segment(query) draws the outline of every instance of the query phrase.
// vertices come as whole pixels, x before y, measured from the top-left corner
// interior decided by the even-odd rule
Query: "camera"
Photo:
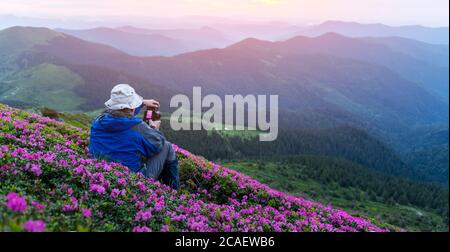
[[[143,121],[149,125],[151,125],[151,122],[155,122],[160,121],[161,117],[161,114],[158,109],[153,108],[151,109],[147,109],[144,113]]]

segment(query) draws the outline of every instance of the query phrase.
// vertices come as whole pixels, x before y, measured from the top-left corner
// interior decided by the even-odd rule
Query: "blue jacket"
[[[157,130],[150,127],[139,118],[121,113],[116,111],[105,111],[93,121],[90,132],[90,139],[89,152],[96,158],[98,158],[121,163],[129,168],[134,172],[140,171],[143,165],[143,160],[152,156],[161,151],[165,141],[164,136]],[[140,108],[136,110],[135,115],[139,113]]]

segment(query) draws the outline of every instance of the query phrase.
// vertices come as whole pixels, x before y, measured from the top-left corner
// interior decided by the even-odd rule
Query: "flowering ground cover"
[[[388,231],[375,225],[366,219],[352,216],[344,211],[300,198],[286,195],[235,171],[219,166],[174,145],[179,159],[181,179],[184,185],[178,192],[166,186],[130,172],[127,168],[117,163],[93,159],[87,154],[88,132],[45,117],[0,105],[0,231],[132,231],[137,232],[160,231],[314,231]]]

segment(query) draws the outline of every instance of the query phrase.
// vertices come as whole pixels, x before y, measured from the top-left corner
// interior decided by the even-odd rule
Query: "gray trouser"
[[[160,178],[163,171],[165,167],[165,164],[172,163],[176,160],[176,155],[171,143],[167,141],[166,140],[161,151],[147,160],[145,164],[145,169],[144,174],[146,177],[155,179],[155,180]]]

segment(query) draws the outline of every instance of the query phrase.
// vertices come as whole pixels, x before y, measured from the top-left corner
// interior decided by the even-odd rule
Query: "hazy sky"
[[[443,0],[0,0],[0,13],[36,17],[87,16],[97,17],[114,16],[126,16],[131,18],[139,16],[158,17],[173,17],[193,15],[253,19],[275,20],[297,22],[320,22],[326,20],[339,20],[365,22],[381,22],[394,25],[411,24],[419,24],[431,26],[448,26],[449,20],[449,0]]]

